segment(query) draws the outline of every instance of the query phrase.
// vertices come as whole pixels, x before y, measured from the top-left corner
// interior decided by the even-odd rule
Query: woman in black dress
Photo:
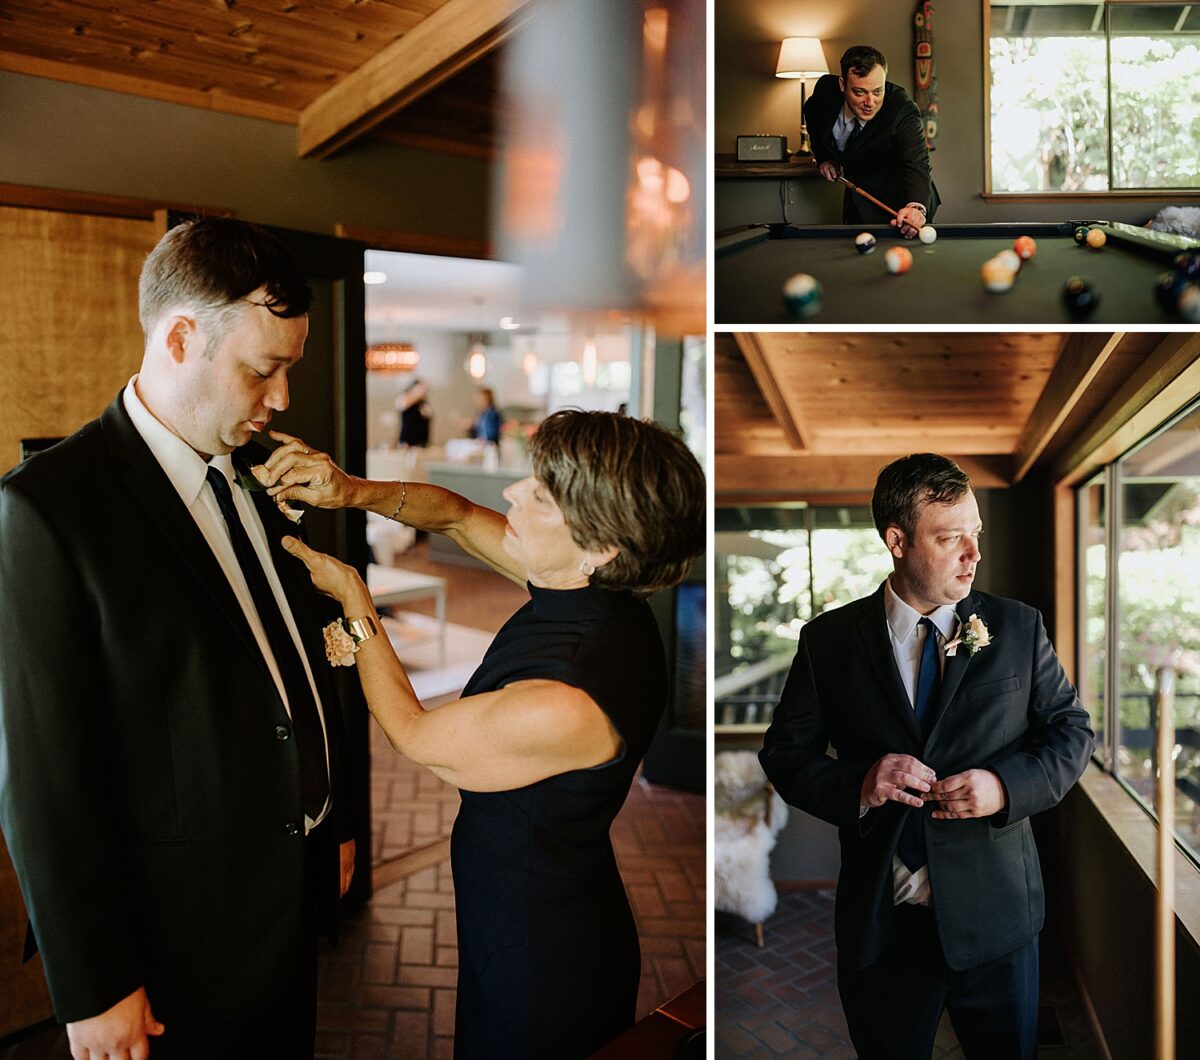
[[[422,708],[386,637],[370,636],[378,621],[367,589],[353,569],[289,539],[288,548],[308,565],[316,586],[339,601],[359,637],[358,669],[369,707],[395,748],[461,789],[462,803],[451,841],[460,952],[455,1057],[582,1059],[634,1022],[640,967],[636,929],[608,836],[659,721],[668,692],[665,652],[644,595],[680,582],[704,544],[705,483],[699,464],[678,438],[653,425],[610,413],[565,411],[546,419],[531,442],[533,476],[507,488],[508,519],[448,491],[426,484],[376,483],[346,476],[326,456],[283,434],[264,475],[276,496],[326,507],[363,507],[425,530],[443,532],[501,573],[528,586],[531,598],[501,629],[458,701],[428,712]]]

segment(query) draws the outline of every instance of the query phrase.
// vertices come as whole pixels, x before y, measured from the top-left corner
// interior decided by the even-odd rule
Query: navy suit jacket
[[[917,106],[901,86],[886,82],[883,106],[864,126],[859,136],[844,154],[838,150],[833,137],[833,126],[844,104],[844,96],[838,84],[838,76],[830,74],[820,78],[805,105],[804,112],[817,165],[829,161],[840,163],[847,178],[896,210],[913,201],[925,205],[927,222],[933,221],[940,199],[932,179],[930,159],[925,140],[924,124]],[[888,224],[892,217],[865,199],[846,188],[843,209],[843,223]]]
[[[199,528],[136,429],[119,396],[100,418],[0,479],[0,820],[19,879],[57,1016],[63,1022],[97,1015],[144,983],[156,1016],[170,1027],[209,1026],[260,1010],[279,992],[304,922],[305,846],[297,745],[286,710],[240,606]],[[324,708],[332,769],[333,817],[314,835],[317,888],[328,923],[337,900],[337,841],[349,838],[349,826],[337,817],[344,721],[324,653],[320,602],[304,568],[278,544],[285,534],[298,532],[263,492],[252,494],[307,652]]]
[[[991,644],[972,655],[963,645],[945,663],[932,731],[924,742],[890,647],[882,587],[871,596],[822,614],[803,628],[796,656],[764,742],[760,762],[784,800],[838,827],[842,856],[834,925],[840,958],[864,969],[878,959],[889,936],[893,906],[892,860],[906,813],[923,813],[932,904],[947,963],[955,970],[971,968],[1019,948],[1040,932],[1045,915],[1040,867],[1029,816],[1056,805],[1081,775],[1094,745],[1088,717],[1050,646],[1039,612],[1022,603],[972,591],[955,609],[962,620],[978,614],[990,632]],[[891,800],[859,817],[861,785],[872,764],[888,752],[915,755],[943,778],[973,768],[992,769],[1001,779],[1008,799],[1004,810],[989,818],[934,820],[931,803],[921,812]]]

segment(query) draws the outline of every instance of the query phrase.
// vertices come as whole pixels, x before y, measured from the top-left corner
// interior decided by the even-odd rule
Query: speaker
[[[783,162],[787,160],[787,136],[761,134],[736,136],[736,156],[738,161],[775,162]]]

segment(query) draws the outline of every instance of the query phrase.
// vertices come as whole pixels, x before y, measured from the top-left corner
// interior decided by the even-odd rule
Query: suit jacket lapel
[[[859,621],[859,632],[865,648],[867,657],[884,692],[884,699],[900,716],[903,723],[920,745],[922,739],[913,708],[906,692],[895,661],[895,656],[888,631],[886,612],[884,606],[884,585],[868,600],[868,605]]]
[[[967,671],[972,655],[965,645],[960,644],[954,655],[946,658],[941,682],[938,691],[934,726],[930,733],[930,742],[934,739],[950,707]],[[978,602],[973,592],[958,604],[955,610],[960,624],[960,629],[965,628],[966,622],[970,615],[976,612]]]
[[[262,655],[235,595],[212,551],[192,516],[131,421],[120,395],[116,399],[101,416],[103,430],[113,455],[127,465],[123,481],[140,503],[145,513],[157,526],[220,609],[231,627],[260,660]]]

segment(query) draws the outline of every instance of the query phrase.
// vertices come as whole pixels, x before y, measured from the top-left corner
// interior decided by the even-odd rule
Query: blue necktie
[[[927,738],[935,720],[933,706],[941,678],[937,631],[930,619],[922,617],[919,622],[926,630],[921,655],[920,666],[914,700],[914,712],[922,734],[923,743]],[[923,820],[924,809],[909,808],[902,829],[897,854],[910,872],[915,872],[926,864],[927,860]]]
[[[315,822],[325,804],[329,790],[324,737],[317,707],[307,675],[258,556],[254,550],[234,505],[228,481],[218,469],[210,466],[206,476],[229,529],[232,544],[283,682],[298,744],[303,808],[308,818]]]

